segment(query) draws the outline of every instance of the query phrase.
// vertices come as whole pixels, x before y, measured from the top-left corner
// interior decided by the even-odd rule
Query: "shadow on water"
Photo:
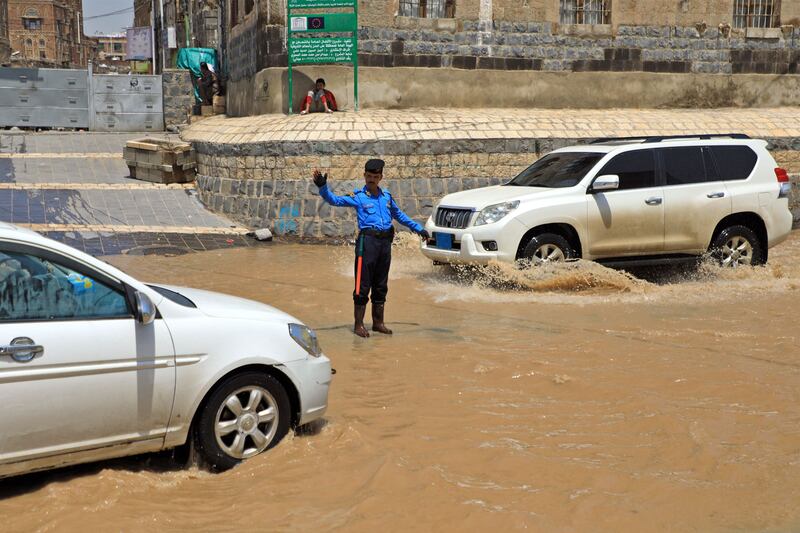
[[[154,453],[124,457],[30,473],[12,477],[0,479],[0,501],[29,493],[35,492],[53,483],[65,483],[80,478],[97,476],[103,470],[125,471],[131,473],[138,473],[143,472],[161,474],[185,470],[188,466],[188,461],[176,449]]]
[[[189,446],[184,445],[175,448],[158,452],[110,459],[36,472],[0,479],[0,501],[35,492],[53,483],[66,483],[80,478],[95,477],[105,470],[133,473],[165,474],[185,471],[190,468],[195,467],[208,471],[214,470],[203,466],[201,461],[193,453]],[[301,426],[295,427],[293,431],[296,438],[303,438],[318,436],[330,423],[324,417]]]

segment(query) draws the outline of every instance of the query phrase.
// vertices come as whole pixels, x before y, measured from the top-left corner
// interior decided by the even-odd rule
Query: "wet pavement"
[[[88,252],[109,255],[121,253],[186,253],[194,251],[253,245],[253,241],[243,235],[246,230],[222,216],[209,212],[198,199],[192,184],[166,186],[131,179],[121,152],[126,140],[141,138],[146,134],[126,133],[49,132],[45,133],[0,133],[0,221],[23,225]],[[174,139],[175,135],[163,134],[157,136]]]
[[[800,308],[800,233],[772,250],[766,268],[723,270],[705,263],[696,268],[650,272],[646,279],[585,262],[521,271],[498,265],[483,269],[435,267],[420,255],[414,237],[401,235],[395,247],[386,315],[395,335],[359,339],[352,334],[352,247],[292,245],[212,251],[175,257],[113,256],[110,262],[143,279],[220,291],[273,304],[317,328],[324,349],[337,370],[325,419],[287,438],[274,449],[222,475],[181,467],[160,455],[121,459],[0,481],[0,511],[6,531],[118,530],[123,531],[313,531],[685,531],[797,531],[800,527],[800,341],[795,325]]]

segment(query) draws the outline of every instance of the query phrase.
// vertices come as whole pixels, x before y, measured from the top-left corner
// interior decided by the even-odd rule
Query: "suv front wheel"
[[[527,261],[532,265],[538,265],[546,263],[562,262],[575,257],[574,250],[568,241],[560,235],[552,233],[542,233],[531,238],[524,248],[519,258]]]
[[[743,225],[735,225],[724,229],[718,234],[711,247],[712,256],[724,267],[755,266],[764,264],[764,251],[763,244],[753,230]]]

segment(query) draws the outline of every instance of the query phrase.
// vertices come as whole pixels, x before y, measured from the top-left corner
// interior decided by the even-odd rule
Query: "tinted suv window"
[[[571,187],[577,185],[601,158],[605,155],[600,153],[566,152],[548,154],[537,161],[505,185],[519,186],[546,187],[550,188]]]
[[[619,190],[653,187],[656,185],[655,159],[653,150],[636,150],[621,154],[615,157],[608,163],[603,168],[597,175],[618,175],[620,181]]]
[[[669,148],[661,149],[662,158],[666,180],[666,185],[677,185],[701,183],[706,181],[706,174],[701,147],[689,147]]]
[[[757,159],[757,155],[753,150],[746,146],[711,146],[709,149],[712,155],[718,171],[722,180],[742,180],[747,179],[754,169]]]

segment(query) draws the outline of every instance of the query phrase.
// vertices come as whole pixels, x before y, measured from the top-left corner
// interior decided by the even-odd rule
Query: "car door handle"
[[[656,206],[654,205],[659,205],[662,203],[663,199],[660,197],[651,197],[647,199],[646,198],[645,202],[647,205]]]
[[[18,337],[13,339],[9,345],[0,346],[0,356],[9,356],[14,360],[18,362],[28,362],[43,354],[44,350],[43,346],[35,344],[33,340],[27,337]]]
[[[707,197],[711,199],[717,198],[721,198],[725,196],[725,192],[714,192],[713,193],[709,193],[708,192]]]

